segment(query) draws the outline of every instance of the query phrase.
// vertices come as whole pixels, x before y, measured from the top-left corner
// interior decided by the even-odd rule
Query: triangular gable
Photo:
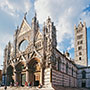
[[[41,32],[39,30],[36,35],[36,41],[42,38],[43,38],[43,36]]]
[[[35,49],[32,53],[31,58],[37,57],[41,59],[42,57]]]
[[[31,30],[31,27],[30,26],[25,19],[23,19],[20,29],[20,31],[19,36],[20,36],[27,32]]]

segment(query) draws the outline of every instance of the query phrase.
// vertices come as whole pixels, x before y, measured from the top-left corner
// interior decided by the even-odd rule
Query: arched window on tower
[[[86,77],[86,71],[82,71],[82,79],[85,79]]]
[[[68,75],[68,62],[66,65],[66,72]]]

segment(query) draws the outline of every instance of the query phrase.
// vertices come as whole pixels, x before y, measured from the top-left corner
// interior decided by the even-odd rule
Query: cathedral
[[[81,20],[77,27],[75,24],[74,28],[75,38],[75,48],[74,46],[75,52],[75,56],[74,60],[70,58],[68,51],[64,52],[66,53],[61,53],[57,48],[56,32],[56,28],[50,17],[48,17],[44,24],[41,32],[37,18],[36,14],[32,19],[31,25],[29,25],[25,15],[19,28],[18,26],[14,34],[14,38],[13,43],[9,42],[8,43],[5,48],[4,51],[4,60],[3,65],[4,63],[3,74],[3,83],[8,85],[9,87],[10,83],[12,83],[19,82],[17,83],[21,86],[24,86],[26,81],[27,83],[31,82],[32,84],[32,86],[36,86],[41,85],[47,87],[59,86],[70,87],[83,87],[90,88],[90,67],[88,66],[87,47],[87,31],[86,24],[84,21],[82,24]]]

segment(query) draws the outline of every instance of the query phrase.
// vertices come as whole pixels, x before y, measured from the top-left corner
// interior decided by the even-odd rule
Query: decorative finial
[[[81,24],[81,20],[82,20],[80,17],[80,22]]]
[[[47,20],[48,20],[49,23],[51,20],[50,16],[49,15]]]
[[[26,19],[27,11],[24,15],[24,19]]]
[[[81,21],[81,18],[80,19]]]
[[[48,16],[48,20],[50,20],[50,16]]]
[[[35,11],[35,17],[37,17],[37,13]]]
[[[19,28],[19,26],[17,26],[17,31]]]

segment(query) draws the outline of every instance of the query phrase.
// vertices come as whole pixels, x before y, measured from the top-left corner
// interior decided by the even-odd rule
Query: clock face
[[[25,40],[21,42],[19,46],[19,50],[23,52],[24,51],[25,51],[28,45],[28,41],[26,40]]]

